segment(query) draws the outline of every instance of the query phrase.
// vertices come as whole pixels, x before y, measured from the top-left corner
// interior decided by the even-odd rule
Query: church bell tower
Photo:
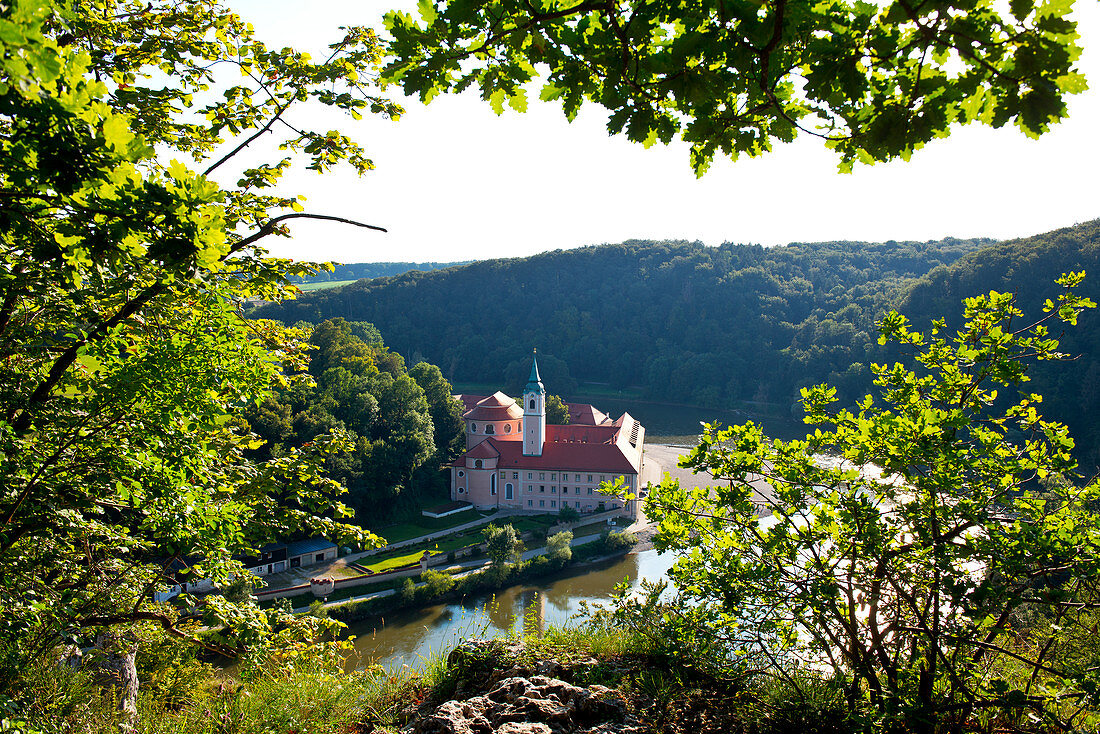
[[[533,350],[533,361],[531,373],[523,394],[523,455],[528,456],[541,456],[546,433],[545,408],[545,389],[539,374],[537,364],[537,355]]]

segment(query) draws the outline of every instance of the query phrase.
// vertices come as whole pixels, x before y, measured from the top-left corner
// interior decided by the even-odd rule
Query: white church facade
[[[571,422],[567,425],[547,425],[545,413],[546,392],[540,377],[536,357],[520,402],[499,391],[489,396],[459,395],[466,409],[464,415],[467,451],[451,464],[451,499],[468,502],[480,509],[504,508],[534,512],[558,513],[562,507],[571,507],[582,513],[619,509],[636,518],[638,500],[625,501],[618,494],[601,492],[601,487],[621,480],[621,493],[638,494],[645,428],[626,412],[615,421],[589,404],[567,404]]]

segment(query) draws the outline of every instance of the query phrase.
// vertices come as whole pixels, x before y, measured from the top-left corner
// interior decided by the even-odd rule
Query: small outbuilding
[[[327,561],[337,559],[338,549],[336,544],[322,538],[312,538],[287,544],[286,553],[289,560],[290,568],[304,567]]]

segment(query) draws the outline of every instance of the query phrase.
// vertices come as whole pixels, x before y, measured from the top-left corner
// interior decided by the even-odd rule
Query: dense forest
[[[1041,315],[1044,301],[1055,296],[1054,282],[1063,272],[1086,271],[1086,278],[1080,289],[1081,294],[1100,304],[1100,219],[1030,237],[1001,242],[972,253],[950,266],[937,268],[908,286],[897,303],[898,310],[909,317],[916,328],[924,330],[932,319],[947,316],[948,327],[957,328],[962,321],[959,305],[964,298],[993,290],[1016,293],[1025,316],[1019,327],[1026,326]],[[1060,351],[1073,359],[1073,363],[1055,362],[1038,363],[1029,371],[1034,380],[1024,386],[1026,390],[1044,395],[1042,413],[1048,418],[1068,423],[1079,450],[1079,458],[1086,467],[1100,466],[1100,342],[1100,316],[1093,310],[1081,315],[1078,326],[1051,333],[1061,340]]]
[[[582,381],[641,387],[649,399],[734,407],[745,401],[771,402],[784,411],[793,405],[802,386],[823,381],[838,387],[842,401],[858,399],[870,386],[869,362],[895,356],[879,347],[874,323],[888,308],[897,308],[921,328],[939,315],[957,313],[962,298],[994,289],[1018,291],[1026,313],[1037,314],[1062,271],[1087,270],[1084,295],[1099,298],[1100,223],[1092,222],[1041,235],[998,243],[988,240],[864,243],[797,243],[783,247],[640,241],[548,253],[520,259],[484,261],[437,272],[412,272],[312,294],[263,310],[263,314],[289,322],[339,317],[376,323],[396,351],[440,365],[448,380],[521,384],[530,347],[537,346],[544,375],[552,389],[569,396]],[[1067,332],[1063,351],[1080,356],[1071,369],[1059,364],[1036,368],[1035,390],[1047,396],[1047,414],[1070,423],[1087,464],[1100,463],[1100,430],[1089,417],[1100,411],[1100,335],[1087,313],[1080,328]]]
[[[334,264],[334,270],[330,272],[323,270],[312,276],[300,276],[290,278],[291,282],[299,284],[321,282],[367,279],[396,276],[411,271],[430,271],[449,268],[458,265],[466,264],[470,261],[461,261],[448,263],[430,262],[417,263],[413,262],[379,262]]]
[[[459,403],[452,398],[452,388],[435,366],[423,361],[408,369],[402,356],[386,347],[374,326],[337,318],[311,327],[305,324],[312,350],[308,370],[313,380],[296,382],[286,387],[276,387],[262,402],[248,407],[243,417],[251,430],[266,442],[252,452],[255,459],[263,461],[285,456],[335,429],[347,431],[355,445],[352,451],[331,455],[324,465],[325,474],[349,488],[347,504],[356,510],[356,522],[375,530],[405,514],[419,512],[419,503],[447,497],[446,479],[439,466],[452,460],[465,446]]]
[[[521,259],[484,261],[444,271],[408,273],[308,295],[261,311],[262,315],[290,322],[340,317],[378,324],[390,346],[415,362],[423,358],[440,366],[448,380],[520,384],[532,345],[539,349],[540,365],[549,388],[569,396],[579,381],[603,382],[616,387],[641,386],[649,399],[732,406],[747,399],[790,405],[808,379],[830,380],[851,391],[869,382],[866,364],[875,344],[874,319],[896,300],[899,288],[936,267],[949,264],[991,241],[951,239],[924,243],[818,243],[769,248],[730,244],[710,248],[699,243],[639,241],[547,253]]]

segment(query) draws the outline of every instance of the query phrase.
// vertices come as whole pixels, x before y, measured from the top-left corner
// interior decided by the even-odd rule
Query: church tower
[[[546,433],[545,408],[545,390],[538,371],[537,362],[537,355],[533,354],[533,363],[529,380],[523,391],[523,456],[541,456]]]

